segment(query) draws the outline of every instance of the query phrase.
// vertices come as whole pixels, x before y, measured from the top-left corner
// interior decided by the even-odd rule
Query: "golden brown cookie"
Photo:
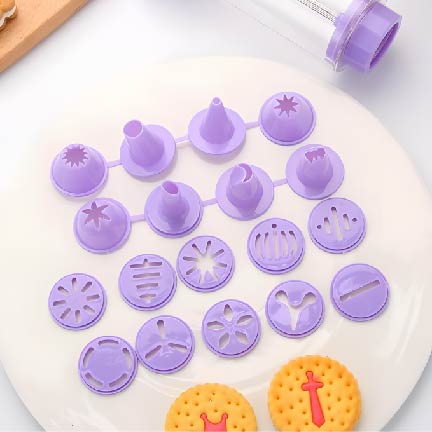
[[[0,0],[0,30],[5,26],[7,21],[15,17],[17,13],[17,8],[15,4],[15,0]]]
[[[291,361],[283,367],[274,377],[271,383],[268,396],[268,406],[273,423],[279,431],[351,431],[359,419],[361,408],[361,398],[357,382],[353,375],[340,363],[327,357],[313,356],[304,356]]]
[[[172,405],[166,417],[165,430],[171,432],[197,431],[214,432],[230,431],[235,432],[252,432],[257,430],[256,418],[253,409],[247,400],[238,392],[234,389],[224,385],[218,384],[205,384],[203,385],[198,385],[187,390],[178,397]]]

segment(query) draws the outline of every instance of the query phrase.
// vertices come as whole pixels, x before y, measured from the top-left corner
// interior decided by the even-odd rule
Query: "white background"
[[[0,75],[0,143],[2,151],[2,170],[0,174],[0,191],[2,178],[15,174],[13,162],[20,150],[15,144],[17,137],[31,139],[49,119],[44,108],[65,101],[78,90],[82,82],[95,82],[109,70],[113,71],[134,68],[142,69],[145,80],[145,64],[199,56],[218,55],[252,56],[265,58],[293,65],[309,74],[334,84],[355,97],[380,119],[411,156],[429,188],[432,189],[431,148],[429,128],[432,111],[430,107],[432,66],[431,29],[429,16],[432,12],[432,2],[428,0],[390,0],[389,4],[404,16],[403,27],[393,48],[376,71],[366,76],[348,72],[336,75],[328,67],[254,21],[233,9],[222,0],[93,0],[81,12],[16,65]],[[432,430],[432,366],[429,366],[418,386],[400,412],[388,426],[387,430]],[[39,427],[21,404],[4,374],[0,368],[0,430],[35,430]],[[382,163],[392,163],[390,157]],[[402,374],[394,379],[404,379]],[[177,101],[166,101],[171,105]]]

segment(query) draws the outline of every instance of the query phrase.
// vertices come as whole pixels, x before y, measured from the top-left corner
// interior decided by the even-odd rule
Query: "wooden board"
[[[14,19],[9,21],[0,33],[0,73],[14,63],[74,14],[89,1],[87,0],[16,0],[16,4],[18,9],[18,16]]]

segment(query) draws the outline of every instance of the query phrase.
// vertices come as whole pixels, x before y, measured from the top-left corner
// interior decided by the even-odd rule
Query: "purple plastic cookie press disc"
[[[231,250],[227,244],[218,238],[211,236],[201,236],[192,239],[185,244],[180,251],[177,260],[177,270],[180,278],[188,287],[200,292],[208,292],[218,290],[227,284],[231,278],[234,270],[234,257]]]
[[[319,327],[323,320],[324,314],[324,304],[320,293],[314,287],[307,283],[302,281],[288,281],[277,286],[269,295],[266,304],[266,313],[267,319],[270,325],[275,331],[283,336],[291,338],[300,338],[308,336],[312,333]]]
[[[145,218],[152,229],[159,234],[166,237],[181,237],[186,235],[193,231],[200,223],[202,216],[202,203],[200,198],[196,191],[188,185],[181,183],[175,183],[170,181],[166,181],[152,192],[148,198],[145,207]]]
[[[383,313],[387,305],[389,297],[389,285],[383,274],[377,269],[366,264],[354,264],[346,267],[339,271],[334,278],[331,285],[331,297],[333,305],[341,315],[353,321],[366,321],[374,319]]]
[[[56,323],[62,327],[69,330],[81,330],[86,329],[96,324],[102,317],[106,307],[106,296],[104,288],[95,278],[89,275],[80,273],[76,273],[62,277],[52,288],[49,298],[49,310]]]
[[[254,309],[244,302],[237,300],[226,300],[215,304],[209,309],[204,318],[202,324],[202,332],[204,340],[209,349],[217,355],[226,358],[232,358],[244,356],[248,353],[255,347],[259,340],[261,331],[260,321]]]
[[[171,265],[163,258],[157,255],[144,254],[135,257],[128,261],[123,268],[120,274],[119,281],[119,289],[124,300],[131,306],[139,310],[155,310],[161,308],[170,301],[174,294],[176,289],[177,280],[175,272]]]
[[[186,366],[191,359],[194,351],[195,343],[193,334],[189,327],[185,322],[178,318],[164,315],[153,318],[148,321],[142,326],[137,335],[136,342],[136,348],[139,359],[146,368],[156,373],[163,374],[169,374],[178,371]]]
[[[345,172],[343,163],[337,153],[328,147],[317,145],[307,145],[297,150],[293,153],[288,161],[286,168],[286,175],[288,184],[295,193],[307,199],[323,199],[335,193],[339,188],[343,181]]]
[[[272,218],[264,221],[255,226],[248,238],[248,254],[253,264],[259,269],[270,274],[282,274],[291,271],[299,265],[304,255],[305,243],[303,235],[296,225],[291,222],[284,219]]]
[[[92,391],[99,394],[114,394],[122,391],[130,385],[136,376],[138,363],[136,355],[130,344],[120,337],[112,336],[99,337],[90,342],[83,350],[80,356],[78,366],[80,377],[83,383]]]
[[[74,144],[66,147],[57,155],[52,164],[51,169],[51,180],[56,189],[66,196],[77,197],[89,196],[102,188],[106,181],[108,173],[107,163],[101,154],[93,148],[79,144]]]

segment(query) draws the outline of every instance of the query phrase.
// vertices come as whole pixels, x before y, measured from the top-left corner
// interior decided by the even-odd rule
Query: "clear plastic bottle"
[[[231,5],[246,13],[306,50],[322,59],[326,59],[337,72],[346,66],[350,66],[362,72],[366,72],[372,69],[380,60],[391,44],[401,24],[402,17],[384,5],[385,1],[372,0],[225,0]]]

